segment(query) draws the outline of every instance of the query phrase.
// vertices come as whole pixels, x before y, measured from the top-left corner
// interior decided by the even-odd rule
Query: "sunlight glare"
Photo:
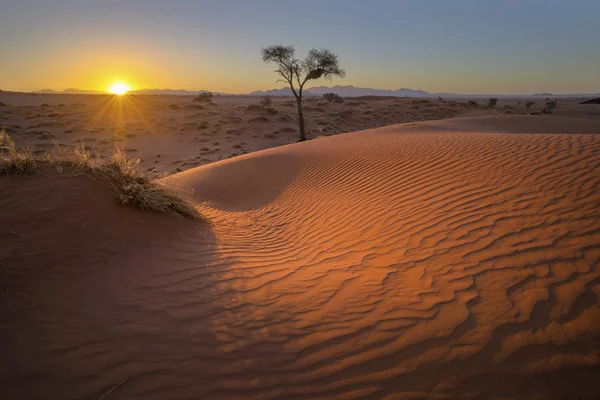
[[[121,95],[125,94],[126,92],[130,90],[130,87],[126,84],[122,82],[117,82],[112,84],[109,88],[109,92],[114,94]]]

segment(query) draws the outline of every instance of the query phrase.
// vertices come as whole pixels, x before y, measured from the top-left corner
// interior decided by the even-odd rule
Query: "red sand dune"
[[[357,399],[570,398],[593,399],[600,397],[600,123],[590,120],[526,116],[471,118],[402,125],[335,136],[267,150],[196,168],[167,178],[170,184],[195,189],[195,199],[212,224],[179,221],[116,206],[95,183],[82,179],[1,178],[0,209],[12,211],[0,228],[2,266],[19,270],[2,296],[0,339],[2,398],[78,399],[99,398],[113,389],[105,399]]]

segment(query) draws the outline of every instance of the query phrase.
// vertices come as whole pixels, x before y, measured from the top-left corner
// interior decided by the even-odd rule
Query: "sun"
[[[111,93],[119,95],[122,95],[126,93],[130,90],[130,88],[126,83],[122,82],[116,82],[112,84],[111,84],[108,90]]]

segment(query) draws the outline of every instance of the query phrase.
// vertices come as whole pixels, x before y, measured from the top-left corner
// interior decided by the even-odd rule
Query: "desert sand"
[[[41,175],[30,177],[0,177],[0,209],[4,211],[0,228],[0,261],[4,289],[0,295],[0,388],[5,399],[359,399],[597,399],[600,395],[600,121],[592,119],[523,115],[470,117],[403,124],[326,137],[243,155],[167,176],[162,181],[188,192],[207,221],[185,221],[117,205],[105,188],[88,178]],[[172,121],[164,114],[166,127],[185,123],[184,116]],[[163,148],[165,156],[179,151]],[[179,136],[176,130],[164,143]]]
[[[296,103],[290,98],[273,98],[273,106],[265,107],[260,105],[260,97],[238,96],[216,96],[213,105],[194,102],[192,96],[138,96],[88,95],[48,95],[1,92],[0,101],[8,106],[0,108],[0,123],[20,146],[33,146],[40,154],[58,147],[69,149],[82,145],[101,158],[110,157],[116,147],[123,149],[130,158],[140,158],[142,167],[156,177],[171,174],[202,165],[259,150],[296,142],[299,138]],[[399,123],[448,118],[469,112],[465,102],[442,103],[423,99],[352,99],[339,104],[309,98],[305,102],[305,116],[308,127],[308,137],[312,138]]]
[[[39,155],[57,148],[69,150],[83,146],[101,159],[108,159],[118,146],[128,157],[141,159],[140,165],[154,177],[160,177],[248,153],[297,142],[299,136],[296,105],[292,98],[273,98],[273,106],[265,107],[260,105],[261,98],[249,96],[216,96],[212,105],[196,103],[191,96],[156,96],[70,95],[0,92],[0,115],[0,124],[19,146],[32,146]],[[305,98],[305,114],[308,138],[314,138],[396,124],[444,119],[461,116],[505,115],[539,112],[546,100],[535,99],[536,104],[526,111],[523,99],[501,99],[495,109],[484,109],[487,99],[476,99],[479,107],[468,107],[467,100],[394,98],[372,97],[349,98],[340,104],[327,102],[321,98]],[[555,116],[573,116],[600,120],[600,116],[590,114],[591,105],[579,105],[577,99],[560,99]]]

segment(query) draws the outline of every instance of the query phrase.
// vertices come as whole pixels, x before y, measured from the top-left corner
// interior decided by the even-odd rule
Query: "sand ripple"
[[[44,341],[31,349],[43,362],[4,372],[9,394],[26,394],[40,387],[61,395],[44,392],[38,398],[94,398],[124,379],[128,379],[110,398],[312,399],[598,398],[600,374],[600,128],[597,122],[539,117],[506,117],[452,120],[358,132],[265,151],[184,172],[172,178],[180,186],[193,189],[212,225],[210,247],[204,234],[193,234],[117,260],[128,267],[95,273],[96,288],[87,294],[105,301],[90,300],[85,312],[75,305],[62,305],[63,315],[37,315],[26,338]],[[531,124],[530,134],[520,131]]]

